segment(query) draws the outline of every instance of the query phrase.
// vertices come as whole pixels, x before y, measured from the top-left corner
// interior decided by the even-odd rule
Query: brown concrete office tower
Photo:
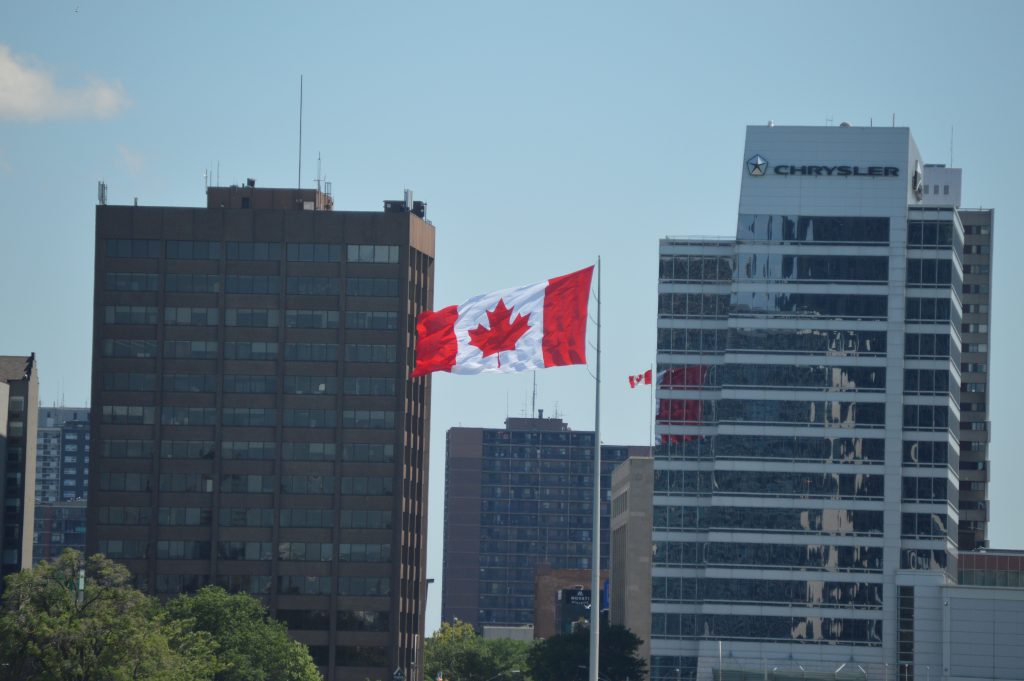
[[[960,209],[958,213],[964,226],[963,303],[960,411],[961,417],[960,440],[959,550],[969,551],[990,546],[987,534],[990,513],[987,489],[991,478],[989,466],[990,419],[988,395],[990,385],[989,376],[992,264],[992,251],[994,232],[994,209]]]
[[[649,456],[633,456],[617,467],[612,474],[611,509],[611,577],[609,621],[613,624],[625,626],[642,640],[638,653],[645,661],[650,659],[652,577],[653,483],[653,458]]]
[[[3,576],[32,567],[32,548],[35,504],[36,450],[38,408],[38,369],[34,353],[29,356],[0,356],[0,464],[3,474],[3,484],[0,488],[0,506],[3,510],[3,531],[0,537],[0,592],[3,592]]]
[[[258,595],[299,641],[306,642],[328,681],[389,678],[397,668],[408,679],[415,677],[424,624],[430,382],[413,378],[415,316],[433,303],[434,230],[420,201],[387,201],[383,212],[333,212],[330,197],[315,190],[259,189],[249,187],[209,188],[206,208],[97,206],[96,227],[92,447],[87,546],[128,565],[142,588],[165,597],[210,583]]]
[[[989,448],[991,426],[988,399],[989,386],[992,265],[994,230],[994,209],[966,209],[961,207],[962,169],[947,167],[941,164],[929,164],[924,167],[923,203],[933,206],[952,206],[956,208],[964,230],[961,344],[961,368],[959,454],[958,547],[960,551],[971,551],[989,546],[987,532],[990,513],[988,497],[988,485],[991,478]]]

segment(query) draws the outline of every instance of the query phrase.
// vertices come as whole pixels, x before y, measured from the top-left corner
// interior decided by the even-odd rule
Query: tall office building
[[[38,366],[34,352],[31,356],[0,356],[0,463],[3,473],[3,484],[0,490],[0,506],[3,510],[3,531],[0,537],[0,593],[3,589],[3,578],[10,573],[31,567],[35,501],[35,469],[38,393]]]
[[[434,232],[421,201],[387,201],[383,212],[334,212],[330,197],[315,190],[260,189],[248,187],[209,188],[206,208],[97,206],[96,228],[92,443],[87,540],[90,553],[97,550],[127,565],[142,588],[165,597],[213,583],[259,595],[298,640],[308,644],[327,681],[390,677],[395,669],[414,679],[422,648],[429,423],[429,381],[411,378],[415,315],[432,305]]]
[[[89,409],[82,407],[40,407],[38,419],[36,485],[35,495],[37,503],[48,504],[87,497],[90,441]]]
[[[912,618],[915,590],[955,581],[959,514],[960,424],[965,232],[961,213],[947,200],[930,206],[924,199],[924,164],[908,129],[849,127],[748,127],[735,240],[666,239],[661,242],[658,331],[658,367],[666,370],[657,430],[664,443],[654,461],[651,669],[653,679],[703,678],[721,667],[757,674],[834,670],[857,663],[873,676],[915,677],[915,638],[927,635]]]
[[[544,418],[542,410],[537,418],[507,418],[505,428],[450,428],[447,434],[442,610],[442,620],[460,619],[477,627],[526,625],[534,623],[534,591],[537,568],[564,569],[591,569],[594,431],[574,431],[560,418]],[[601,569],[608,569],[608,531],[610,478],[612,470],[632,453],[649,452],[648,448],[602,445],[601,490]]]
[[[74,500],[51,503],[36,502],[32,560],[35,565],[42,561],[52,561],[59,557],[68,548],[84,553],[86,549],[85,541],[86,531],[86,498],[79,498]]]
[[[959,550],[970,551],[988,546],[988,485],[990,478],[989,444],[988,371],[989,366],[992,252],[994,233],[994,211],[990,209],[965,209],[961,207],[962,170],[938,164],[927,164],[924,169],[923,204],[933,206],[951,206],[957,209],[964,229],[964,242],[961,340],[962,344],[960,412],[960,444]]]

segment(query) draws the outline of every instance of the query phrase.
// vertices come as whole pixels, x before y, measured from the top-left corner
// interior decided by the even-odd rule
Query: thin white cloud
[[[145,160],[141,153],[126,146],[122,145],[117,145],[117,150],[122,161],[133,174],[139,174],[143,168]]]
[[[89,79],[84,85],[77,87],[63,87],[57,85],[51,72],[18,55],[13,54],[7,45],[0,44],[0,120],[31,121],[62,118],[108,118],[116,114],[126,106],[128,102],[119,83],[110,83],[97,79]]]

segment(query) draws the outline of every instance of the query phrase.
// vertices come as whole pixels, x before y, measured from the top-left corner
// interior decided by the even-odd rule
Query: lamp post
[[[504,670],[484,681],[493,681],[507,674],[511,675],[512,674],[522,674],[521,670],[517,669],[510,670]]]

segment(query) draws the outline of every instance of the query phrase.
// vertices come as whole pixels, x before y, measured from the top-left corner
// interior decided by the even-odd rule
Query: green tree
[[[443,621],[440,628],[424,642],[424,681],[433,681],[440,676],[447,681],[527,681],[527,654],[532,645],[530,642],[503,639],[485,640],[476,633],[472,625],[464,622],[448,623]]]
[[[131,587],[128,569],[98,554],[86,559],[77,551],[68,550],[52,563],[42,562],[37,567],[7,576],[0,617],[0,677],[10,681],[83,681],[101,679],[105,681],[210,681],[218,668],[214,643],[208,634],[194,631],[188,621],[171,622],[165,618],[158,602]],[[85,569],[85,589],[78,591],[78,572]]]
[[[579,627],[573,633],[558,635],[540,642],[533,647],[529,654],[529,667],[534,681],[587,681],[589,665],[589,627]],[[646,662],[636,654],[642,640],[627,628],[602,622],[600,640],[599,676],[608,681],[640,681],[646,676]]]
[[[306,646],[289,638],[285,625],[268,617],[266,609],[261,602],[247,594],[230,594],[220,587],[208,586],[193,595],[181,595],[170,601],[167,608],[171,622],[187,623],[196,630],[209,635],[218,644],[218,659],[221,665],[214,681],[321,681],[321,677]]]

